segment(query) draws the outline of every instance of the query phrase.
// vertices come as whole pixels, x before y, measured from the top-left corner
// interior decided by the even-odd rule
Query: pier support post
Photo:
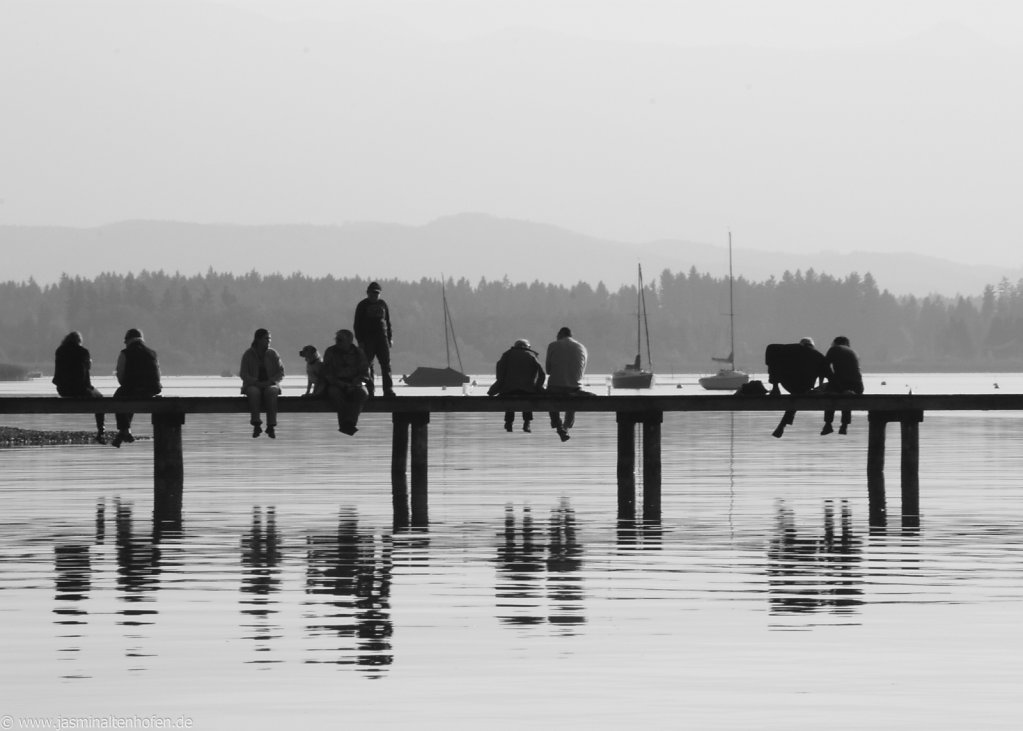
[[[901,429],[901,509],[903,527],[912,528],[918,528],[920,524],[919,491],[919,425],[923,418],[923,411],[902,413],[900,421]]]
[[[870,411],[868,415],[868,443],[867,472],[869,511],[869,523],[873,526],[886,526],[886,506],[884,473],[886,432],[888,417],[887,413]]]
[[[659,522],[661,517],[661,425],[663,421],[663,412],[652,412],[642,415],[643,431],[643,517],[646,522]]]
[[[392,434],[392,448],[391,469],[393,520],[395,529],[408,527],[410,518],[407,472],[407,468],[409,444],[409,430],[410,422],[409,415],[396,412],[392,414],[393,429]]]
[[[410,416],[411,434],[411,522],[413,526],[428,526],[428,426],[430,419],[430,413],[417,413]]]
[[[632,414],[618,412],[616,416],[617,424],[617,476],[618,498],[618,520],[635,520],[636,487],[635,472],[635,429],[636,417]]]
[[[185,420],[184,413],[153,413],[152,418],[154,438],[154,522],[169,527],[180,527],[182,514],[183,474],[182,427]]]

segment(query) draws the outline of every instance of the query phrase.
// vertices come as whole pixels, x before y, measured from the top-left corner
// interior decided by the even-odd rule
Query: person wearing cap
[[[266,434],[272,439],[276,438],[277,412],[277,400],[281,391],[280,383],[284,376],[284,369],[278,352],[270,347],[271,336],[267,328],[260,328],[255,331],[252,344],[243,354],[239,370],[239,375],[242,381],[241,392],[247,397],[250,409],[250,423],[253,427],[252,438],[258,438],[263,430],[259,412],[265,410],[267,427]]]
[[[307,398],[311,397],[318,398],[326,395],[326,384],[322,376],[323,362],[315,346],[310,344],[305,346],[299,351],[299,355],[306,361],[307,387],[306,391],[302,396]]]
[[[588,354],[584,345],[573,338],[571,328],[561,327],[557,334],[557,339],[549,344],[546,353],[546,370],[548,374],[547,392],[562,395],[583,393],[581,385],[587,362]],[[549,412],[551,427],[555,429],[563,442],[569,439],[568,430],[574,426],[575,412],[565,411],[563,420],[559,412]]]
[[[496,365],[496,380],[488,391],[488,395],[497,396],[532,395],[542,393],[546,374],[538,359],[538,353],[532,349],[528,340],[518,338],[513,346],[504,352]],[[533,416],[532,411],[523,411],[522,416],[523,432],[531,432],[531,423]],[[512,432],[515,414],[512,410],[504,413],[504,426],[506,431]]]
[[[116,366],[116,376],[120,385],[114,395],[114,399],[123,400],[142,399],[156,397],[162,390],[161,377],[157,354],[144,343],[142,331],[132,328],[126,331],[124,340],[125,348],[120,352]],[[133,418],[133,413],[119,413],[115,414],[118,431],[111,443],[115,447],[120,447],[123,442],[130,443],[136,441],[130,431]]]
[[[370,364],[370,373],[372,378],[372,365],[374,358],[379,362],[382,380],[383,392],[384,397],[394,397],[390,358],[390,349],[394,343],[388,305],[380,298],[381,286],[375,281],[367,286],[367,297],[356,306],[353,328],[354,335]]]
[[[89,351],[84,347],[81,333],[73,330],[63,340],[55,352],[55,367],[52,381],[61,397],[83,399],[102,399],[102,394],[92,385],[90,374],[92,360]],[[104,412],[94,414],[97,431],[94,440],[100,444],[106,444]]]
[[[358,430],[357,425],[360,414],[369,394],[366,383],[371,377],[368,359],[362,349],[355,344],[353,332],[346,329],[338,330],[335,336],[335,344],[327,348],[324,354],[322,374],[327,386],[327,396],[335,406],[337,412],[339,431],[347,435],[354,435]]]

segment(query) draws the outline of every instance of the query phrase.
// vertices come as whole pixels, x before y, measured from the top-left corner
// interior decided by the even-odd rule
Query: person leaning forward
[[[790,394],[808,394],[819,384],[823,385],[829,372],[824,355],[817,349],[811,337],[803,337],[797,344],[771,344],[766,347],[765,356],[769,380],[772,385],[771,396],[780,395],[780,385]],[[772,435],[777,438],[782,437],[786,426],[793,424],[796,410],[787,410]]]
[[[144,343],[142,331],[132,328],[126,331],[124,340],[125,348],[120,352],[116,367],[116,376],[120,385],[112,398],[119,400],[147,399],[157,396],[162,390],[160,371],[157,354]],[[110,443],[115,447],[120,447],[123,442],[131,443],[136,440],[130,432],[134,414],[117,412],[116,417],[118,432]]]
[[[272,439],[276,438],[277,412],[278,398],[281,392],[280,384],[284,376],[284,369],[278,352],[270,347],[271,336],[267,328],[260,328],[255,331],[252,343],[242,356],[239,372],[242,383],[241,392],[247,397],[250,410],[250,423],[253,428],[252,437],[257,438],[262,432],[261,409],[266,411],[266,435]]]
[[[89,351],[82,345],[83,339],[79,331],[71,331],[63,340],[55,352],[55,364],[52,382],[56,387],[59,395],[64,398],[89,399],[102,399],[102,394],[92,385],[90,374],[92,360]],[[104,412],[94,414],[97,431],[94,440],[100,444],[106,444]]]
[[[588,354],[584,345],[573,338],[569,327],[561,327],[557,334],[557,339],[547,346],[545,365],[548,376],[547,385],[547,393],[559,395],[578,394],[582,393],[581,382],[586,367]],[[574,426],[575,412],[566,410],[563,420],[559,412],[550,413],[551,428],[556,429],[561,441],[569,440],[568,430]]]
[[[538,359],[538,353],[532,349],[528,340],[518,339],[508,350],[503,353],[496,366],[496,380],[488,391],[488,395],[495,396],[532,395],[543,392],[543,385],[546,375]],[[531,423],[533,416],[532,411],[523,411],[522,416],[524,432],[531,432]],[[512,432],[515,413],[507,410],[504,415],[505,431]]]
[[[354,343],[354,336],[351,330],[342,329],[336,332],[335,344],[326,349],[323,360],[322,376],[327,385],[327,395],[337,410],[339,431],[348,435],[353,435],[358,431],[357,424],[363,407],[369,395],[366,383],[371,376],[368,359],[363,350]]]
[[[367,297],[358,303],[355,311],[353,327],[354,334],[370,365],[375,358],[379,363],[381,372],[383,392],[384,397],[394,397],[390,358],[390,349],[393,344],[393,335],[387,302],[380,298],[381,286],[376,282],[371,282],[367,288]]]
[[[837,393],[853,393],[859,395],[864,393],[864,387],[858,357],[851,347],[849,339],[844,336],[837,336],[825,356],[830,372],[826,391]],[[833,433],[834,410],[825,410],[824,417],[824,425],[820,434],[825,435]],[[842,409],[839,434],[845,435],[851,420],[851,411]]]

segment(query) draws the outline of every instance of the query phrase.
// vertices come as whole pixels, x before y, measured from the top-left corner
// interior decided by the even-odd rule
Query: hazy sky
[[[243,223],[339,223],[371,220],[415,225],[467,210],[554,224],[583,233],[632,243],[665,237],[723,244],[729,227],[744,247],[790,251],[911,251],[1006,267],[1021,265],[1023,176],[1022,3],[948,0],[867,2],[632,0],[628,1],[343,0],[0,0],[0,224],[95,225],[129,219]]]

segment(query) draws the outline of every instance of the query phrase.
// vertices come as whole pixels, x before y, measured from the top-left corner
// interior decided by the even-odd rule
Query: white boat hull
[[[700,378],[699,382],[702,387],[707,390],[736,390],[749,381],[749,375],[743,372],[732,370],[724,369],[713,375]]]

